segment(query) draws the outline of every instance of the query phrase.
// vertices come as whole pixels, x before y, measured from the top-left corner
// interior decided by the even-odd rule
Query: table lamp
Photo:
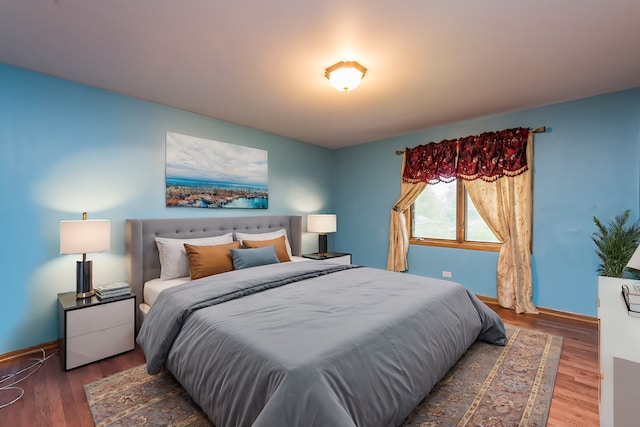
[[[82,261],[77,261],[76,266],[76,298],[79,299],[91,297],[94,293],[92,282],[92,261],[86,259],[86,254],[92,252],[98,252],[105,251],[110,249],[110,220],[87,220],[87,215],[85,211],[82,215],[82,220],[66,220],[60,221],[60,254],[82,254]]]
[[[628,262],[626,266],[626,267],[635,271],[635,273],[640,273],[640,246],[638,246],[634,252],[631,258]]]
[[[327,233],[331,233],[336,232],[337,228],[336,214],[318,214],[316,215],[307,215],[307,230],[310,232],[314,232],[319,233],[319,246],[318,255],[322,257],[327,257]]]

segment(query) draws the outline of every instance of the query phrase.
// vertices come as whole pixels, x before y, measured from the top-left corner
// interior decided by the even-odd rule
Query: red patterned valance
[[[431,143],[411,148],[407,148],[405,154],[405,167],[403,173],[403,181],[411,183],[426,182],[431,184],[439,182],[450,182],[458,178],[465,180],[481,179],[487,181],[493,181],[503,176],[516,176],[528,170],[526,152],[529,129],[525,128],[515,128],[494,132],[487,132],[477,136],[470,136],[456,140],[444,140],[438,143]]]
[[[455,180],[457,175],[455,166],[458,148],[456,140],[445,140],[438,143],[432,143],[411,148],[406,149],[405,166],[403,177],[405,181],[410,180],[410,182],[427,182],[431,183],[440,181],[449,182]]]

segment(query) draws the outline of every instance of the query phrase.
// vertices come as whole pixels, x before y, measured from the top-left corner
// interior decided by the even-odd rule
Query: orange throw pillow
[[[277,257],[280,262],[284,262],[291,261],[286,248],[285,242],[286,236],[282,236],[276,239],[255,241],[243,240],[243,245],[247,248],[258,248],[275,245],[276,253]]]
[[[190,271],[190,276],[192,280],[234,270],[231,254],[229,249],[240,249],[240,243],[236,241],[232,243],[210,246],[199,246],[184,244],[185,249],[189,261]]]

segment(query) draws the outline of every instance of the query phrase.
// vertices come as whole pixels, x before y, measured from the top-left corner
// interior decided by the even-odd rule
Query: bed
[[[398,426],[475,340],[480,339],[500,345],[506,342],[504,326],[496,314],[462,286],[452,282],[352,265],[340,265],[325,261],[308,260],[303,262],[275,262],[260,266],[224,272],[169,287],[161,292],[146,315],[141,309],[137,315],[142,324],[137,339],[145,354],[148,373],[153,374],[167,368],[218,427],[233,426]],[[131,284],[137,295],[144,294],[144,283],[160,277],[160,265],[156,237],[198,238],[228,234],[228,230],[260,234],[285,229],[292,255],[300,255],[302,222],[299,216],[277,217],[127,220],[127,255]]]
[[[133,293],[142,301],[136,313],[136,334],[141,326],[149,307],[144,298],[145,284],[155,280],[157,284],[161,274],[161,266],[156,238],[192,239],[223,235],[235,232],[254,233],[271,232],[284,229],[287,235],[293,256],[301,256],[302,216],[252,216],[250,217],[191,218],[155,219],[127,219],[125,228],[126,260],[128,279]],[[177,282],[185,282],[184,279]]]

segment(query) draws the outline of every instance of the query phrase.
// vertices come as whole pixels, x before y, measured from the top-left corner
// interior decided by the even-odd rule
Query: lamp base
[[[95,293],[92,286],[92,263],[91,259],[86,261],[77,261],[76,268],[76,299],[88,298],[94,295]]]
[[[319,244],[318,255],[321,257],[326,257],[328,252],[327,247],[327,234],[319,234]]]

